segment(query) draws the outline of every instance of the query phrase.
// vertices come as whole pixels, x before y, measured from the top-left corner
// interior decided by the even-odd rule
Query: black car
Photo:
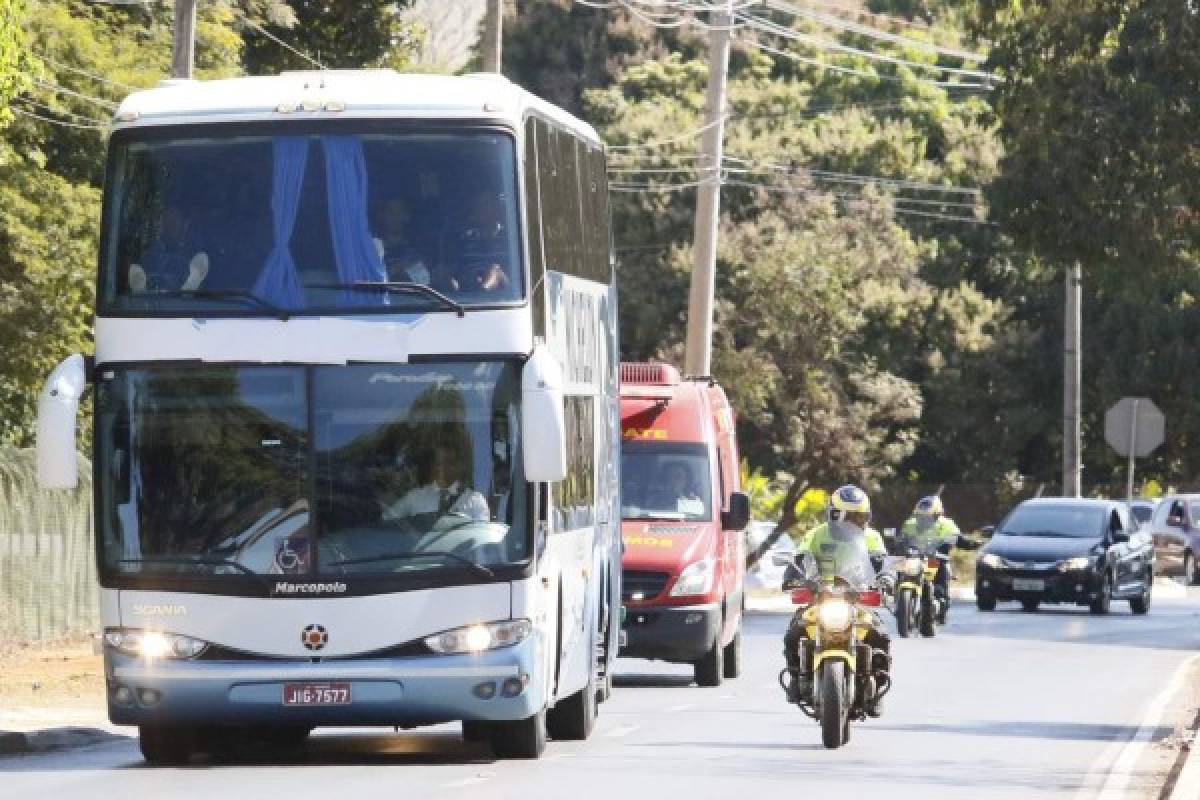
[[[1113,501],[1075,498],[1040,498],[1022,502],[998,525],[990,542],[983,549],[976,566],[976,595],[979,610],[993,611],[998,601],[1017,600],[1026,611],[1035,611],[1042,602],[1088,605],[1094,614],[1106,614],[1113,599],[1128,600],[1134,613],[1145,614],[1150,608],[1153,578],[1154,552],[1151,537],[1132,520],[1125,504]]]

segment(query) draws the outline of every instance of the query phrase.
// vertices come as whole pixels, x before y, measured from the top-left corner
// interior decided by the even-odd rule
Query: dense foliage
[[[1103,409],[1122,394],[1150,395],[1168,413],[1168,443],[1146,466],[1163,486],[1191,484],[1198,476],[1195,345],[1200,330],[1195,129],[1200,52],[1197,11],[1185,0],[866,0],[861,11],[834,10],[815,17],[751,6],[737,33],[731,62],[713,368],[737,405],[743,451],[754,474],[772,484],[771,505],[787,522],[814,489],[855,480],[876,491],[884,523],[894,522],[918,494],[947,485],[947,504],[983,523],[1012,498],[1059,483],[1062,269],[1075,261],[1085,267],[1085,483],[1099,492],[1122,484],[1123,466],[1101,440]],[[14,95],[14,115],[0,135],[0,338],[9,357],[0,362],[0,444],[29,444],[35,393],[49,366],[68,351],[88,347],[104,123],[122,94],[165,77],[169,55],[170,4],[106,5],[76,0],[0,0],[0,108]],[[596,9],[566,0],[511,0],[505,30],[505,68],[510,77],[594,123],[610,144],[624,357],[681,359],[696,182],[708,175],[696,161],[706,78],[707,32],[694,22],[663,28],[619,8]],[[421,29],[402,15],[410,3],[215,0],[201,4],[197,64],[201,77],[306,68],[303,51],[330,66],[404,66]]]

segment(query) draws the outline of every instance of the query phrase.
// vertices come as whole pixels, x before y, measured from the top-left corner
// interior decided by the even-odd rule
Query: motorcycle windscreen
[[[869,589],[875,582],[876,573],[871,563],[865,539],[861,532],[835,522],[830,524],[830,534],[824,541],[814,544],[812,552],[804,558],[805,579],[819,579],[827,583],[842,582],[857,590]]]

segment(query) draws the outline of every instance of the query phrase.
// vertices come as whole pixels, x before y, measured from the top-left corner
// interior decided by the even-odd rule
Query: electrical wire
[[[981,63],[987,61],[987,56],[969,51],[942,47],[933,43],[884,31],[875,27],[849,21],[837,16],[798,6],[786,0],[763,0],[764,5],[769,9],[811,20],[825,26],[917,49],[922,49],[966,61]]]
[[[33,82],[44,88],[54,92],[69,95],[101,106],[109,110],[114,111],[118,108],[117,104],[108,100],[83,93],[60,85],[52,82],[42,80],[41,78],[33,77]]]
[[[315,58],[291,45],[282,39],[272,34],[263,27],[248,19],[244,23],[282,47],[317,67],[322,70],[326,70],[328,68]]]
[[[59,109],[26,96],[22,96],[16,99],[40,109],[44,111],[71,118],[84,122],[104,126],[108,124],[105,120],[90,117]]]
[[[947,74],[994,81],[994,76],[985,72],[911,61],[900,57],[870,51],[831,41],[797,31],[767,20],[747,14],[740,14],[739,18],[745,20],[749,26],[758,30],[820,49],[829,50],[910,68],[941,72]]]
[[[114,80],[84,69],[60,62],[34,50],[33,54],[35,57],[57,69],[64,70],[88,77],[98,82],[117,88],[129,91],[138,91],[140,88]]]
[[[108,125],[98,124],[82,124],[53,119],[16,106],[10,106],[10,109],[15,113],[47,123],[67,128],[97,130],[104,129]]]

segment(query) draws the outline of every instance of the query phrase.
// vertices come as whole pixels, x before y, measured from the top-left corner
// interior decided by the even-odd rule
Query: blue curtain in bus
[[[339,282],[346,284],[364,281],[379,282],[387,280],[386,271],[371,235],[367,216],[368,196],[367,171],[361,140],[352,136],[327,136],[322,138],[326,166],[328,205],[332,241]],[[368,304],[388,304],[389,298],[385,292],[369,295],[358,293],[346,293],[346,302],[359,305]]]
[[[308,141],[306,137],[274,137],[273,142],[273,178],[272,201],[274,244],[266,264],[252,290],[255,295],[272,304],[289,309],[303,308],[305,301],[290,248],[290,243],[300,203],[303,180],[307,161]]]

